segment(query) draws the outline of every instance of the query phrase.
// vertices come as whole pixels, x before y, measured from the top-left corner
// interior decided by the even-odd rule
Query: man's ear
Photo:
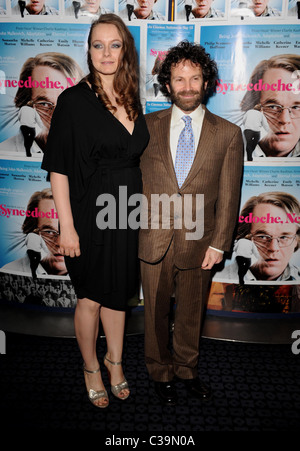
[[[165,85],[169,93],[171,92],[170,87],[170,86],[171,85],[167,84]]]

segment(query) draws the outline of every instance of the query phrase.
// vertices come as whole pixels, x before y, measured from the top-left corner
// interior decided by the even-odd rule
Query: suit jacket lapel
[[[172,157],[170,147],[170,125],[171,119],[172,107],[167,109],[160,111],[158,115],[159,120],[156,123],[156,130],[158,141],[159,150],[164,164],[166,168],[167,172],[177,186],[178,186]]]
[[[209,153],[213,151],[213,145],[214,137],[216,133],[216,128],[214,116],[208,111],[205,106],[205,113],[203,121],[201,133],[194,160],[190,171],[187,177],[182,186],[182,188],[189,184],[192,180],[197,174],[205,162],[207,157]]]

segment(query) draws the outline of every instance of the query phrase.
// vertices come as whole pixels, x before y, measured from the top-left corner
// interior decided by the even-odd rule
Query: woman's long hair
[[[105,14],[100,16],[97,20],[92,23],[88,38],[88,52],[87,61],[89,70],[89,74],[86,78],[94,91],[99,96],[106,108],[114,112],[116,109],[111,103],[102,86],[101,79],[97,71],[92,64],[90,53],[92,34],[95,27],[100,24],[111,24],[117,27],[119,33],[122,39],[122,53],[118,68],[114,78],[113,86],[115,91],[118,96],[116,100],[118,105],[124,106],[130,120],[135,120],[141,108],[140,104],[139,93],[138,60],[134,40],[130,32],[121,18],[113,14]]]

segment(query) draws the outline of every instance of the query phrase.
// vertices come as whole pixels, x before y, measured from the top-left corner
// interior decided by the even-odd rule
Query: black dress
[[[139,166],[139,159],[148,143],[149,135],[143,114],[138,115],[132,135],[104,106],[85,81],[64,91],[59,97],[52,119],[42,166],[46,171],[59,173],[69,176],[70,199],[75,228],[79,236],[81,253],[80,257],[65,257],[66,265],[73,285],[78,298],[88,298],[112,309],[125,311],[128,299],[135,295],[138,285],[138,260],[137,256],[138,230],[130,227],[126,224],[129,213],[136,214],[138,203],[128,208],[127,203],[130,196],[142,192],[142,181]]]

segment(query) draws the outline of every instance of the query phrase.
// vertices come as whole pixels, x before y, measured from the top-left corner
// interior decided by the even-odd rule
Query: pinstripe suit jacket
[[[195,201],[196,194],[204,194],[204,233],[202,239],[192,240],[186,240],[186,234],[192,231],[187,229],[183,218],[181,228],[174,227],[174,215],[175,209],[171,209],[169,228],[152,228],[141,219],[141,226],[139,244],[139,259],[151,263],[159,262],[165,254],[173,237],[174,240],[175,264],[180,269],[200,267],[208,245],[224,251],[230,251],[239,206],[241,177],[243,165],[243,144],[241,131],[239,127],[211,113],[205,107],[205,112],[201,134],[192,167],[182,187],[179,190],[170,149],[170,126],[172,107],[146,115],[146,120],[150,135],[150,140],[147,148],[141,158],[141,166],[143,181],[143,192],[148,200],[142,206],[142,218],[151,215],[151,194],[162,194],[182,196],[188,194],[192,195]],[[193,219],[196,219],[196,205],[193,201]],[[156,220],[161,220],[161,211]]]

